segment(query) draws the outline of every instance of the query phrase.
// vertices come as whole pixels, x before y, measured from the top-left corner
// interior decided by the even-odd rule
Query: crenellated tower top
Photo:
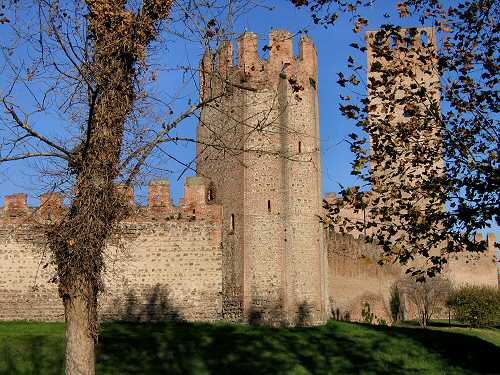
[[[228,41],[223,42],[217,52],[208,49],[203,56],[200,69],[202,97],[206,99],[221,93],[221,89],[225,87],[227,83],[231,83],[235,86],[257,90],[261,90],[267,87],[274,87],[278,84],[280,75],[283,73],[298,80],[304,86],[311,85],[315,88],[317,80],[318,65],[316,48],[311,38],[303,35],[300,39],[300,52],[298,57],[294,53],[294,35],[287,30],[276,29],[270,32],[269,44],[261,48],[269,51],[269,59],[262,58],[259,53],[259,39],[257,34],[252,32],[244,32],[237,40],[237,59],[234,58],[234,50],[232,42]]]

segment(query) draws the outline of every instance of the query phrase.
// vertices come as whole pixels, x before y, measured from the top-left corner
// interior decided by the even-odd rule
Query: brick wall
[[[333,316],[344,319],[347,315],[350,320],[361,320],[361,312],[364,304],[369,302],[372,312],[378,317],[390,321],[389,303],[391,286],[402,274],[401,268],[394,265],[381,266],[377,264],[380,251],[376,246],[366,243],[363,237],[356,238],[351,235],[330,232],[328,238],[328,259],[330,304]]]
[[[387,264],[382,266],[377,264],[382,250],[375,245],[367,243],[363,236],[355,237],[349,234],[342,234],[331,230],[328,236],[328,261],[330,305],[332,316],[345,319],[346,315],[352,320],[362,320],[361,312],[365,303],[369,304],[374,315],[387,321],[391,322],[390,305],[391,286],[401,278],[405,276],[406,267],[399,264]],[[497,287],[497,259],[495,251],[495,240],[494,235],[490,234],[487,239],[488,252],[472,256],[462,253],[448,257],[449,264],[444,268],[443,276],[451,280],[454,286],[459,286],[464,284],[483,285]],[[407,305],[408,318],[415,318],[415,309]],[[482,235],[478,235],[477,240],[482,240]]]
[[[496,239],[494,234],[490,233],[485,240],[482,234],[476,235],[476,241],[486,241],[487,251],[481,254],[469,254],[459,253],[455,255],[450,255],[448,258],[449,263],[448,270],[451,280],[457,285],[469,284],[480,285],[485,285],[498,287],[498,261],[495,244]]]
[[[168,182],[155,181],[151,186],[148,207],[135,207],[135,214],[122,224],[123,241],[119,245],[111,243],[106,252],[105,290],[99,299],[101,318],[110,318],[142,320],[170,318],[178,318],[190,320],[219,320],[222,315],[222,271],[221,226],[222,206],[207,202],[205,179],[191,178],[187,180],[185,197],[179,207],[174,207],[169,200]],[[45,266],[50,261],[41,233],[47,218],[46,210],[26,207],[25,198],[16,199],[6,198],[7,206],[0,209],[0,320],[24,319],[29,320],[64,320],[63,306],[58,296],[56,284],[50,281],[55,275],[52,265]],[[8,203],[16,200],[15,208]],[[56,209],[61,209],[61,200]]]

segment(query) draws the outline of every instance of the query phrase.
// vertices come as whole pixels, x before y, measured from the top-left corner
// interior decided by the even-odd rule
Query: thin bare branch
[[[68,159],[71,157],[71,153],[62,146],[57,144],[33,129],[28,123],[22,121],[13,107],[8,105],[4,97],[2,101],[6,110],[8,111],[12,118],[20,128],[24,129],[27,133],[43,142],[49,146],[54,148],[65,154]]]
[[[140,158],[133,168],[126,181],[126,185],[130,185],[146,160],[151,154],[156,147],[168,133],[177,127],[181,122],[190,117],[199,109],[224,96],[224,94],[220,94],[190,107],[175,120],[163,128],[152,141],[145,145],[144,145],[137,150],[131,153],[129,157],[122,163],[122,167],[127,165],[136,157]]]
[[[3,158],[0,157],[0,163],[5,162],[22,160],[30,158],[41,157],[55,157],[63,159],[67,161],[69,161],[70,160],[68,156],[59,153],[51,152],[30,152],[20,155],[7,157]]]

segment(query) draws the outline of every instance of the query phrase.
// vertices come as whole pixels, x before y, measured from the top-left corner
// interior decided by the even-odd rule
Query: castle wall
[[[169,199],[168,182],[156,182],[151,185],[149,206],[135,208],[134,215],[121,224],[123,241],[119,247],[117,243],[110,243],[106,252],[105,289],[99,300],[101,318],[149,320],[176,318],[191,320],[219,320],[222,316],[222,278],[221,223],[222,209],[219,205],[206,203],[204,182],[192,177],[187,183],[185,197],[180,207],[173,207]],[[45,266],[50,260],[41,232],[47,219],[43,209],[28,208],[23,202],[14,209],[10,203],[13,199],[7,198],[7,207],[0,209],[0,320],[64,320],[64,310],[57,291],[57,284],[49,281],[55,276],[53,265]]]
[[[261,131],[251,131],[246,140],[246,148],[257,152],[248,152],[244,154],[245,173],[244,177],[245,251],[245,310],[249,318],[270,321],[282,321],[285,295],[284,274],[284,234],[285,226],[283,194],[282,186],[286,183],[282,172],[281,137],[280,119],[282,110],[279,101],[278,86],[271,86],[256,93],[245,93],[246,108],[245,115],[249,127],[255,129],[261,123],[265,125]]]
[[[269,60],[259,58],[257,34],[245,33],[238,39],[238,62],[233,61],[233,46],[227,41],[216,54],[207,50],[201,65],[201,99],[207,102],[201,113],[197,149],[197,176],[187,178],[184,197],[178,208],[172,204],[168,181],[154,181],[150,184],[147,207],[132,207],[133,214],[121,224],[121,243],[112,238],[106,251],[105,289],[100,298],[100,314],[103,319],[153,320],[171,318],[208,321],[219,320],[298,324],[320,324],[331,314],[337,318],[362,319],[362,310],[366,303],[377,318],[390,321],[389,301],[392,285],[405,275],[402,265],[378,265],[382,249],[365,241],[361,233],[340,234],[338,225],[326,234],[319,220],[322,211],[319,115],[316,50],[310,38],[302,37],[300,56],[294,56],[292,34],[281,30],[271,32]],[[41,207],[28,208],[25,193],[6,197],[4,208],[0,208],[0,319],[63,320],[64,313],[48,252],[44,245],[43,226],[65,213],[62,196],[53,193],[41,196]],[[466,258],[463,253],[451,256],[445,274],[456,284],[498,285],[494,237],[488,236],[488,253]],[[362,222],[367,219],[364,212],[343,208],[339,215]],[[432,88],[438,83],[417,72],[417,79]],[[378,166],[379,182],[384,177],[392,170]],[[376,91],[369,89],[371,104],[378,106]],[[397,107],[393,111],[404,124],[403,108]],[[134,191],[122,190],[134,206]],[[377,79],[379,73],[370,71],[369,79]],[[337,197],[328,193],[326,200],[333,202]],[[438,173],[441,167],[441,160],[436,160]],[[374,58],[369,50],[369,67]]]
[[[355,237],[350,234],[342,234],[331,230],[328,234],[328,261],[330,306],[333,318],[362,321],[362,310],[366,302],[370,305],[370,309],[376,318],[383,319],[387,322],[391,322],[390,302],[392,286],[402,278],[406,276],[405,272],[408,267],[398,264],[389,264],[381,265],[377,263],[382,253],[378,246],[366,242],[363,236]],[[443,271],[443,276],[447,278],[457,287],[465,284],[498,287],[498,275],[497,260],[494,235],[490,234],[487,239],[487,252],[472,256],[465,253],[460,253],[448,257],[448,264]],[[415,310],[412,306],[406,305],[408,319],[416,319]],[[478,235],[477,240],[482,240],[482,235]]]
[[[322,210],[320,146],[318,91],[317,76],[317,59],[315,46],[310,39],[304,37],[301,41],[300,64],[292,64],[286,70],[286,77],[281,76],[280,85],[281,99],[286,110],[282,122],[282,144],[284,157],[282,169],[284,174],[283,199],[284,214],[286,218],[285,239],[287,294],[287,310],[292,313],[288,321],[301,320],[306,313],[312,321],[323,321],[326,315],[326,273],[324,268],[326,264],[326,253],[323,241],[323,230],[318,218]],[[291,49],[291,34],[282,36]]]
[[[494,234],[490,233],[486,238],[487,252],[478,254],[471,254],[459,253],[455,255],[451,254],[448,257],[448,263],[447,272],[450,278],[455,285],[462,285],[466,284],[479,285],[485,285],[495,287],[499,286],[498,277],[498,258],[496,252],[495,241],[496,239]],[[484,241],[482,234],[478,234],[475,241]]]
[[[243,244],[244,238],[243,181],[244,170],[243,166],[244,137],[241,115],[245,108],[242,97],[236,88],[234,94],[224,98],[224,102],[219,98],[203,109],[198,130],[197,163],[197,174],[209,178],[212,198],[214,202],[224,206],[222,221],[222,266],[223,314],[224,319],[240,322],[243,318],[243,299],[244,271]],[[205,100],[209,99],[212,95],[223,90],[221,79],[226,79],[233,68],[232,44],[226,44],[217,57],[208,51],[204,56],[201,69],[202,94]],[[214,63],[220,65],[222,77],[213,74]]]
[[[8,224],[4,222],[0,226],[0,320],[64,320],[64,310],[62,302],[58,296],[57,285],[51,282],[54,272],[53,268],[45,265],[49,261],[49,257],[43,245],[43,238],[34,231],[32,225],[26,224],[22,225],[17,223]],[[5,209],[0,209],[0,223],[5,217]]]
[[[417,186],[420,181],[436,175],[443,175],[444,163],[442,156],[442,147],[441,126],[429,109],[436,105],[438,112],[440,107],[440,75],[438,67],[437,40],[435,28],[402,29],[391,35],[385,35],[380,31],[366,32],[368,68],[368,87],[371,157],[372,174],[375,179],[374,191],[390,187],[394,182],[401,191],[400,186]],[[422,43],[423,35],[427,36],[427,43]],[[422,153],[430,157],[421,158]],[[425,95],[418,95],[422,89]],[[412,97],[411,103],[405,98]]]
[[[330,305],[333,317],[340,319],[362,320],[361,312],[365,303],[369,304],[371,310],[376,317],[390,321],[390,310],[389,306],[391,286],[403,275],[401,268],[395,265],[388,265],[380,266],[377,262],[381,251],[374,245],[366,243],[363,237],[356,238],[348,234],[342,234],[331,231],[328,236],[328,261]]]
[[[201,320],[206,321],[222,319],[222,284],[221,273],[222,261],[220,245],[220,227],[205,221],[193,221],[176,219],[162,223],[125,223],[127,235],[136,238],[123,249],[110,249],[105,277],[105,291],[100,300],[102,318],[150,320],[151,316],[155,319],[178,318],[194,321]]]

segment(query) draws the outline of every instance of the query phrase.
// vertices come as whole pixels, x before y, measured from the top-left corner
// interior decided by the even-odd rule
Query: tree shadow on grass
[[[266,327],[254,327],[225,324],[198,324],[164,322],[152,324],[115,323],[105,326],[100,354],[100,373],[125,374],[348,374],[362,373],[390,374],[425,374],[434,373],[461,374],[494,373],[496,369],[493,359],[500,355],[499,348],[480,339],[464,335],[426,330],[370,326],[344,323],[332,323],[323,327],[288,329],[277,329]]]
[[[474,336],[453,332],[437,331],[418,328],[396,327],[371,326],[371,329],[381,332],[390,332],[395,337],[400,337],[419,343],[431,353],[436,354],[444,360],[450,366],[463,369],[463,373],[471,373],[491,374],[498,373],[498,364],[496,359],[500,358],[500,347]]]
[[[0,340],[0,375],[10,375],[33,374],[37,375],[54,374],[64,374],[64,354],[65,350],[64,335],[58,336],[45,336],[39,333],[31,335],[29,325],[34,323],[27,323],[26,330],[26,335],[14,335],[6,340]],[[142,329],[147,329],[147,326],[142,326],[137,322],[174,321],[182,321],[182,315],[172,306],[167,287],[158,284],[140,295],[139,299],[134,291],[130,291],[123,297],[115,301],[113,317],[133,322]],[[133,358],[137,350],[133,336],[127,336],[132,332],[128,331],[128,334],[121,337],[128,337],[122,347],[127,349],[120,353],[116,353],[118,361],[129,352]],[[116,374],[127,374],[127,372],[117,372],[112,369],[105,373]],[[112,313],[104,311],[101,317],[105,319]],[[146,361],[150,358],[150,353],[143,353]],[[101,357],[97,356],[98,362]],[[103,338],[102,334],[99,339]]]
[[[64,344],[60,338],[56,337],[47,337],[27,334],[20,338],[16,337],[0,345],[0,374],[17,375],[25,374],[36,375],[49,375],[64,374]]]
[[[382,374],[480,374],[496,373],[495,359],[500,357],[500,348],[476,337],[460,334],[413,328],[378,326],[340,322],[331,322],[325,326],[304,328],[273,328],[261,326],[249,326],[220,323],[213,324],[191,323],[180,321],[160,322],[110,322],[103,325],[97,349],[97,374],[238,374],[357,374],[361,373]],[[63,374],[64,344],[61,337],[19,335],[12,341],[0,342],[0,374]]]

